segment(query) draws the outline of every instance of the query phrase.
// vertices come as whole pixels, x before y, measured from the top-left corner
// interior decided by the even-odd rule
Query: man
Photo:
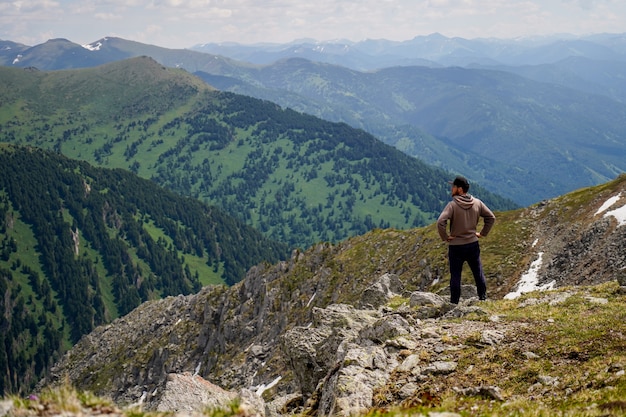
[[[451,188],[452,201],[448,203],[440,215],[437,221],[438,232],[443,241],[449,242],[448,251],[450,274],[450,288],[451,296],[450,301],[455,304],[459,303],[461,292],[461,275],[464,262],[468,263],[473,274],[480,300],[486,300],[486,282],[480,256],[479,238],[487,236],[496,220],[492,211],[480,200],[468,194],[470,184],[464,176],[457,176],[453,181],[449,181]],[[485,220],[481,232],[476,231],[480,216]],[[450,224],[450,233],[446,232],[448,220]]]

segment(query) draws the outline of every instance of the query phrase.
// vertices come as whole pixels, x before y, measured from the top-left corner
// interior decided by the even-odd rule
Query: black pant
[[[450,271],[450,281],[451,303],[458,304],[461,294],[461,275],[464,262],[467,262],[473,274],[477,289],[478,296],[481,300],[486,298],[486,282],[482,266],[480,255],[480,247],[478,241],[463,245],[449,245],[449,251],[448,251]]]

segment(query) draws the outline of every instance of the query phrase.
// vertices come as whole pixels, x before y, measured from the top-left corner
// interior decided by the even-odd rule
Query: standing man
[[[458,176],[451,182],[450,180],[452,200],[448,203],[440,215],[437,222],[438,231],[441,239],[449,244],[448,251],[450,274],[450,281],[451,303],[458,304],[461,296],[461,276],[463,264],[467,262],[470,267],[476,283],[479,300],[485,300],[487,287],[480,256],[480,249],[478,239],[487,235],[495,222],[495,217],[492,211],[480,200],[468,194],[470,185],[466,177]],[[480,216],[484,219],[484,225],[481,231],[476,231]],[[450,224],[450,233],[446,232],[448,220]]]

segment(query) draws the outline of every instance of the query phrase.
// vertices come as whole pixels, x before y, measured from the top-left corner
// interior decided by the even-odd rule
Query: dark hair
[[[465,192],[469,191],[470,185],[468,181],[465,177],[461,176],[457,176],[452,182],[452,184],[463,189],[464,193]]]

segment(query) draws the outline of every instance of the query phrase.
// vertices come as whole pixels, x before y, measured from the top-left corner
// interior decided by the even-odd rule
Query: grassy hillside
[[[87,69],[50,72],[5,68],[0,68],[0,125],[5,141],[51,149],[71,157],[107,167],[128,169],[175,191],[221,207],[274,239],[296,246],[307,247],[318,241],[338,241],[378,227],[408,228],[432,223],[448,198],[450,173],[429,166],[379,141],[364,131],[351,128],[347,125],[328,122],[252,98],[214,91],[198,79],[181,70],[167,69],[151,59],[143,57]],[[492,194],[474,185],[471,191],[496,209],[511,209],[515,204]]]
[[[5,145],[0,145],[0,294],[0,311],[5,312],[0,320],[0,368],[5,370],[0,376],[0,392],[26,392],[63,351],[97,326],[129,312],[143,302],[171,295],[190,294],[209,284],[232,284],[242,279],[247,269],[261,262],[275,262],[288,256],[287,246],[267,239],[255,230],[217,208],[205,205],[195,199],[181,197],[127,171],[96,168],[41,149]]]

